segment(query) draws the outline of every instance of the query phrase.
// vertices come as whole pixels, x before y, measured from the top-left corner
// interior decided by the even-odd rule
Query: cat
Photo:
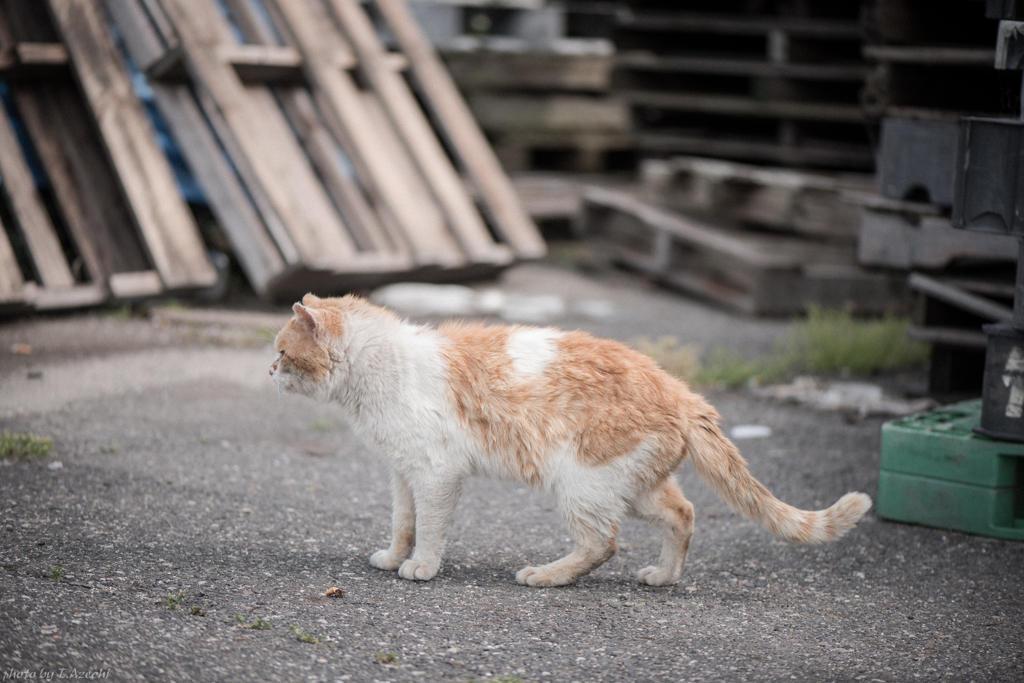
[[[673,473],[689,455],[699,476],[735,510],[780,537],[794,542],[817,543],[835,540],[852,528],[872,505],[864,493],[848,493],[825,511],[801,511],[778,500],[748,472],[744,459],[720,429],[718,412],[683,382],[662,371],[652,359],[620,343],[577,331],[450,321],[435,328],[411,324],[390,311],[353,295],[322,299],[309,294],[293,306],[294,316],[276,336],[271,374],[280,392],[340,403],[357,435],[390,466],[393,510],[391,546],[370,555],[371,565],[411,580],[429,580],[439,572],[445,538],[464,478],[473,474],[521,482],[552,492],[576,545],[567,556],[542,566],[527,566],[516,573],[517,582],[537,587],[571,584],[613,556],[620,520],[626,515],[648,522],[664,534],[659,562],[639,570],[637,579],[655,587],[679,581],[694,527],[694,507],[682,494]]]

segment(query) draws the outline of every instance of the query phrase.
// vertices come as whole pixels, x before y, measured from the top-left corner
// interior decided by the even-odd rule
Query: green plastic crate
[[[889,422],[883,425],[881,443],[881,468],[876,510],[880,516],[889,519],[1015,540],[1024,540],[1024,444],[996,440],[972,432],[980,422],[981,400],[977,399],[945,407],[926,413]]]

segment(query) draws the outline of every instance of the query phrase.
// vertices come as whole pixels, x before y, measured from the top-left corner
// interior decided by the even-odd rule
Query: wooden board
[[[872,193],[874,188],[873,176],[827,175],[777,168],[756,167],[722,160],[691,157],[675,157],[668,160],[648,159],[641,164],[641,176],[646,199],[675,210],[764,226],[806,235],[854,241],[860,231],[860,207],[850,201],[850,193]]]
[[[23,288],[24,282],[18,262],[5,230],[5,226],[0,222],[0,305],[5,305],[15,302],[20,302],[24,300]]]
[[[349,40],[363,74],[381,102],[383,108],[442,210],[452,231],[470,260],[477,262],[508,263],[513,259],[508,249],[495,243],[425,115],[405,81],[391,66],[375,29],[366,13],[355,0],[327,0],[328,6]]]
[[[77,79],[88,102],[131,213],[144,241],[146,250],[167,289],[210,287],[216,282],[216,273],[208,258],[197,227],[177,188],[170,166],[159,147],[141,104],[132,89],[130,78],[106,26],[106,20],[95,3],[84,0],[48,0],[52,15],[73,63]]]
[[[531,95],[480,92],[468,95],[467,101],[470,108],[481,127],[489,133],[502,133],[514,131],[546,132],[550,131],[579,132],[607,131],[623,133],[631,130],[631,113],[625,101],[615,98],[563,94]]]
[[[155,101],[190,169],[200,183],[213,211],[250,283],[258,294],[266,295],[269,280],[286,267],[285,252],[295,260],[294,249],[279,249],[269,234],[263,219],[254,206],[236,171],[230,164],[204,113],[186,84],[151,81]],[[129,53],[135,62],[144,68],[155,63],[168,52],[165,46],[170,36],[163,36],[135,0],[105,0],[105,6],[119,27]]]
[[[227,126],[218,131],[236,163],[243,159],[250,187],[257,186],[272,211],[286,227],[287,234],[304,264],[316,269],[341,270],[352,264],[357,249],[304,154],[295,142],[292,131],[272,92],[264,87],[245,85],[231,66],[218,58],[218,48],[235,42],[228,25],[214,5],[206,0],[168,0],[162,4],[181,44],[192,79],[206,111],[217,110]]]
[[[65,289],[74,285],[75,281],[63,251],[60,241],[23,154],[7,115],[3,112],[0,116],[0,176],[3,180],[3,188],[12,211],[31,254],[33,264],[41,280],[40,285],[50,289]]]
[[[854,311],[876,313],[899,309],[903,305],[901,280],[861,271],[854,264],[852,248],[730,229],[690,219],[647,204],[626,193],[609,189],[589,188],[585,194],[581,230],[584,236],[603,249],[610,259],[645,273],[660,282],[739,311],[759,315],[790,315],[802,313],[810,302],[826,307],[852,306]]]
[[[531,91],[542,90],[604,92],[610,88],[612,67],[615,59],[612,55],[567,55],[550,52],[505,53],[486,50],[442,52],[440,56],[457,86],[464,92],[478,90],[508,90]]]
[[[946,268],[957,261],[982,262],[1017,262],[1017,238],[1012,236],[980,233],[953,228],[948,217],[942,216],[915,215],[904,212],[881,210],[863,207],[858,242],[858,261],[867,266],[911,270],[916,269],[937,270]]]
[[[872,150],[865,145],[853,143],[813,141],[790,142],[752,137],[744,134],[728,138],[728,131],[718,131],[714,134],[696,134],[681,130],[658,130],[636,131],[635,136],[637,146],[641,152],[658,155],[673,154],[685,154],[766,162],[791,166],[812,166],[869,170],[873,169],[875,160]]]
[[[512,186],[441,61],[402,0],[375,0],[374,5],[381,15],[400,49],[408,58],[416,87],[458,162],[476,187],[496,230],[520,258],[540,258],[547,250],[536,227],[525,213]]]
[[[51,272],[63,270],[57,262],[63,256],[74,278],[91,284],[68,286],[65,274],[59,274],[60,287],[51,288],[46,282],[46,271],[39,272],[43,283],[26,283],[26,298],[37,307],[79,306],[98,303],[107,297],[106,280],[115,273],[143,271],[153,267],[141,241],[109,157],[94,122],[94,116],[67,68],[45,70],[32,79],[14,78],[9,83],[12,102],[22,122],[54,200],[59,218],[68,234],[67,256],[58,251],[33,198],[34,191],[26,177],[18,178],[17,157],[4,160],[19,189],[14,211],[26,220],[27,239],[34,230],[36,235],[26,241],[36,263],[49,259]],[[44,3],[8,3],[0,7],[0,46],[36,44],[51,46],[60,42]],[[57,61],[56,50],[47,47],[51,62]]]
[[[386,116],[383,121],[377,120],[366,106],[374,100],[360,91],[350,73],[337,66],[350,60],[351,53],[324,6],[320,2],[296,3],[269,0],[266,7],[276,16],[278,26],[303,56],[305,72],[315,99],[333,133],[347,144],[368,174],[372,190],[409,241],[417,263],[456,267],[465,263],[465,258],[446,226],[444,217],[401,145],[390,145],[388,140],[394,136]]]

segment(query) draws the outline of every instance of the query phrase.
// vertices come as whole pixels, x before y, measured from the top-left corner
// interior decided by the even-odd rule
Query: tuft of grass
[[[205,617],[207,614],[206,610],[197,605],[193,605],[190,610],[190,613],[195,616]]]
[[[296,636],[299,641],[304,643],[317,644],[324,640],[325,636],[321,635],[319,636],[315,636],[300,629],[295,625],[292,625],[288,627]]]
[[[176,610],[184,601],[184,597],[183,593],[179,591],[177,594],[168,594],[165,600],[165,606],[170,611]]]
[[[128,304],[125,304],[108,312],[106,316],[109,320],[124,321],[131,318],[133,311],[132,306]]]
[[[662,337],[656,342],[643,338],[633,341],[634,348],[654,358],[667,372],[696,385],[733,388],[753,382],[760,383],[773,382],[802,373],[851,376],[867,376],[875,373],[919,366],[927,360],[929,350],[927,345],[908,339],[909,318],[888,314],[879,319],[861,320],[845,310],[826,310],[814,305],[808,307],[807,318],[794,322],[786,338],[771,353],[752,359],[723,348],[716,349],[704,362],[700,362],[700,349],[694,346],[680,346],[678,340],[672,337]]]
[[[384,653],[379,651],[374,654],[374,658],[378,663],[385,664],[392,664],[396,663],[399,659],[398,653]]]
[[[31,434],[13,434],[6,428],[0,436],[0,459],[15,458],[21,458],[27,460],[41,458],[49,453],[53,445],[53,439],[41,437]]]
[[[50,567],[50,575],[53,580],[58,583],[62,581],[67,571],[62,567]]]
[[[857,320],[847,311],[826,310],[814,305],[808,307],[807,317],[794,325],[790,338],[790,351],[793,355],[792,365],[796,371],[824,374],[840,373],[844,375],[863,376],[878,372],[920,365],[928,359],[928,345],[906,338],[910,323],[909,318],[887,314],[880,319]]]
[[[261,618],[257,617],[255,619],[252,623],[248,623],[242,614],[238,614],[235,619],[239,627],[257,630],[269,630],[271,626],[270,622]]]

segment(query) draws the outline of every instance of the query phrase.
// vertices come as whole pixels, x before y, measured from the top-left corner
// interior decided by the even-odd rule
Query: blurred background
[[[310,291],[328,295],[405,283],[422,284],[386,304],[445,295],[431,285],[485,285],[522,263],[546,263],[607,279],[616,269],[731,314],[772,320],[796,318],[835,337],[889,334],[866,371],[928,363],[925,393],[942,400],[980,394],[986,342],[981,324],[1011,319],[1017,251],[1013,217],[976,203],[958,215],[954,208],[965,118],[1017,120],[1022,86],[1014,44],[1017,10],[1014,0],[689,0],[685,1],[405,0],[6,0],[0,3],[0,310],[10,316],[95,307],[221,306],[274,310]],[[732,383],[771,372],[739,368],[750,359],[723,359]],[[843,360],[824,371],[847,372],[861,361]],[[650,348],[674,353],[673,343],[651,339]],[[1000,138],[978,154],[1015,145]],[[535,310],[526,321],[546,322]]]

